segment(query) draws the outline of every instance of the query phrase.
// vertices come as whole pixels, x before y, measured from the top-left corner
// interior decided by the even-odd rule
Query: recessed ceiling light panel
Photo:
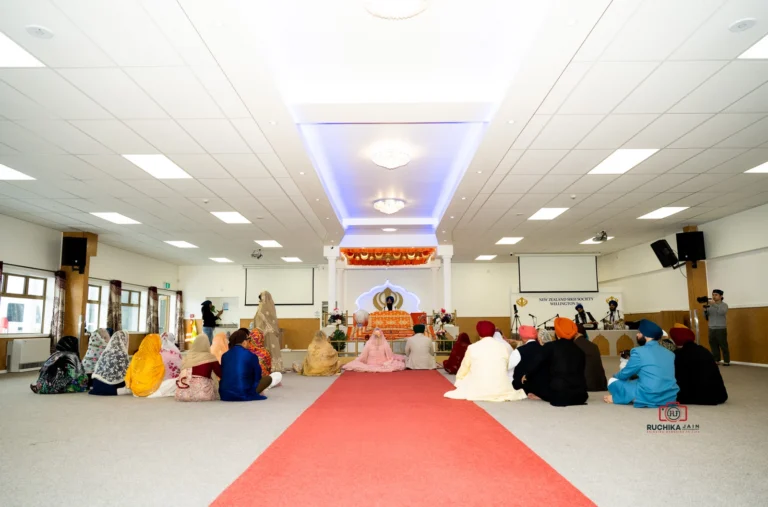
[[[528,218],[528,220],[552,220],[554,219],[569,209],[570,208],[542,208],[533,215]]]
[[[488,261],[492,260],[498,256],[496,255],[480,255],[474,260],[479,261]]]
[[[596,245],[604,243],[601,241],[595,241],[594,237],[584,241],[579,244],[586,245]],[[614,237],[608,236],[606,239],[606,241],[614,239]]]
[[[116,224],[126,225],[141,224],[137,221],[118,213],[110,212],[94,212],[90,214]]]
[[[744,172],[747,173],[768,173],[768,162],[764,163]]]
[[[255,242],[261,246],[263,248],[282,248],[281,244],[274,240],[255,240]]]
[[[178,248],[198,248],[197,246],[192,244],[185,241],[165,241],[165,243]]]
[[[738,59],[768,59],[768,35],[767,35],[753,45],[738,57]]]
[[[688,209],[688,207],[663,207],[637,218],[639,219],[662,219],[682,211]]]
[[[35,68],[44,67],[46,66],[10,38],[0,31],[0,67],[7,68]]]
[[[224,222],[230,224],[250,224],[251,222],[246,218],[237,212],[211,212],[211,214],[215,216]]]
[[[232,263],[233,261],[227,258],[208,258],[211,260],[218,263]]]
[[[0,180],[35,180],[35,178],[27,175],[4,165],[0,163]]]
[[[301,263],[302,261],[300,258],[296,257],[281,257],[281,258],[284,262],[291,263]]]
[[[164,155],[158,154],[123,154],[122,156],[129,161],[154,177],[158,179],[188,179],[192,177]]]
[[[659,149],[618,149],[605,159],[587,174],[623,174],[642,162],[657,152]]]
[[[503,237],[498,242],[497,240],[496,245],[512,245],[516,244],[521,241],[524,237]]]

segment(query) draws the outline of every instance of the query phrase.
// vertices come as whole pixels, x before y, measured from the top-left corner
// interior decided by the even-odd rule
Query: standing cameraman
[[[714,301],[705,307],[705,314],[708,320],[709,336],[709,340],[711,351],[716,362],[720,364],[721,348],[724,361],[723,366],[730,366],[730,356],[727,338],[726,316],[728,309],[728,305],[723,300],[723,290],[715,289],[712,293],[712,301]]]

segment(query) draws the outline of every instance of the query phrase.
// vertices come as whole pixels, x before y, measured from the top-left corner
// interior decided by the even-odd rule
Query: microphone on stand
[[[514,312],[515,315],[516,313],[517,315],[518,311],[516,304],[513,304]]]
[[[537,318],[532,314],[528,314],[528,316],[534,319]]]

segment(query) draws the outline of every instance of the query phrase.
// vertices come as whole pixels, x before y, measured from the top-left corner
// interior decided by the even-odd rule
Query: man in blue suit
[[[605,403],[624,404],[634,403],[634,407],[659,407],[675,401],[679,390],[675,375],[675,355],[659,344],[658,340],[662,337],[662,329],[654,323],[648,320],[642,320],[638,328],[637,341],[639,347],[632,349],[628,363],[608,381],[608,389],[611,394],[604,397]],[[635,375],[639,376],[637,380],[629,380]]]

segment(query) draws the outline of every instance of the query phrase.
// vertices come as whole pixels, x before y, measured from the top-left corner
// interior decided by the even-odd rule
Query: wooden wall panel
[[[7,366],[7,349],[10,344],[12,340],[6,339],[0,339],[0,370],[6,370]]]
[[[464,332],[468,334],[472,343],[476,342],[479,338],[476,331],[476,326],[478,322],[485,320],[493,322],[506,338],[510,338],[510,316],[500,316],[498,317],[457,317],[455,325],[459,327],[460,332]]]
[[[128,333],[129,341],[128,346],[128,350],[130,356],[136,353],[142,341],[146,335],[146,333]]]
[[[306,349],[311,341],[314,335],[320,328],[320,321],[316,318],[279,318],[278,323],[283,332],[282,339],[282,347],[293,349]],[[252,319],[240,319],[240,326],[248,329]]]
[[[730,308],[727,314],[728,338],[731,360],[754,363],[768,364],[768,307],[758,307],[754,308]]]

